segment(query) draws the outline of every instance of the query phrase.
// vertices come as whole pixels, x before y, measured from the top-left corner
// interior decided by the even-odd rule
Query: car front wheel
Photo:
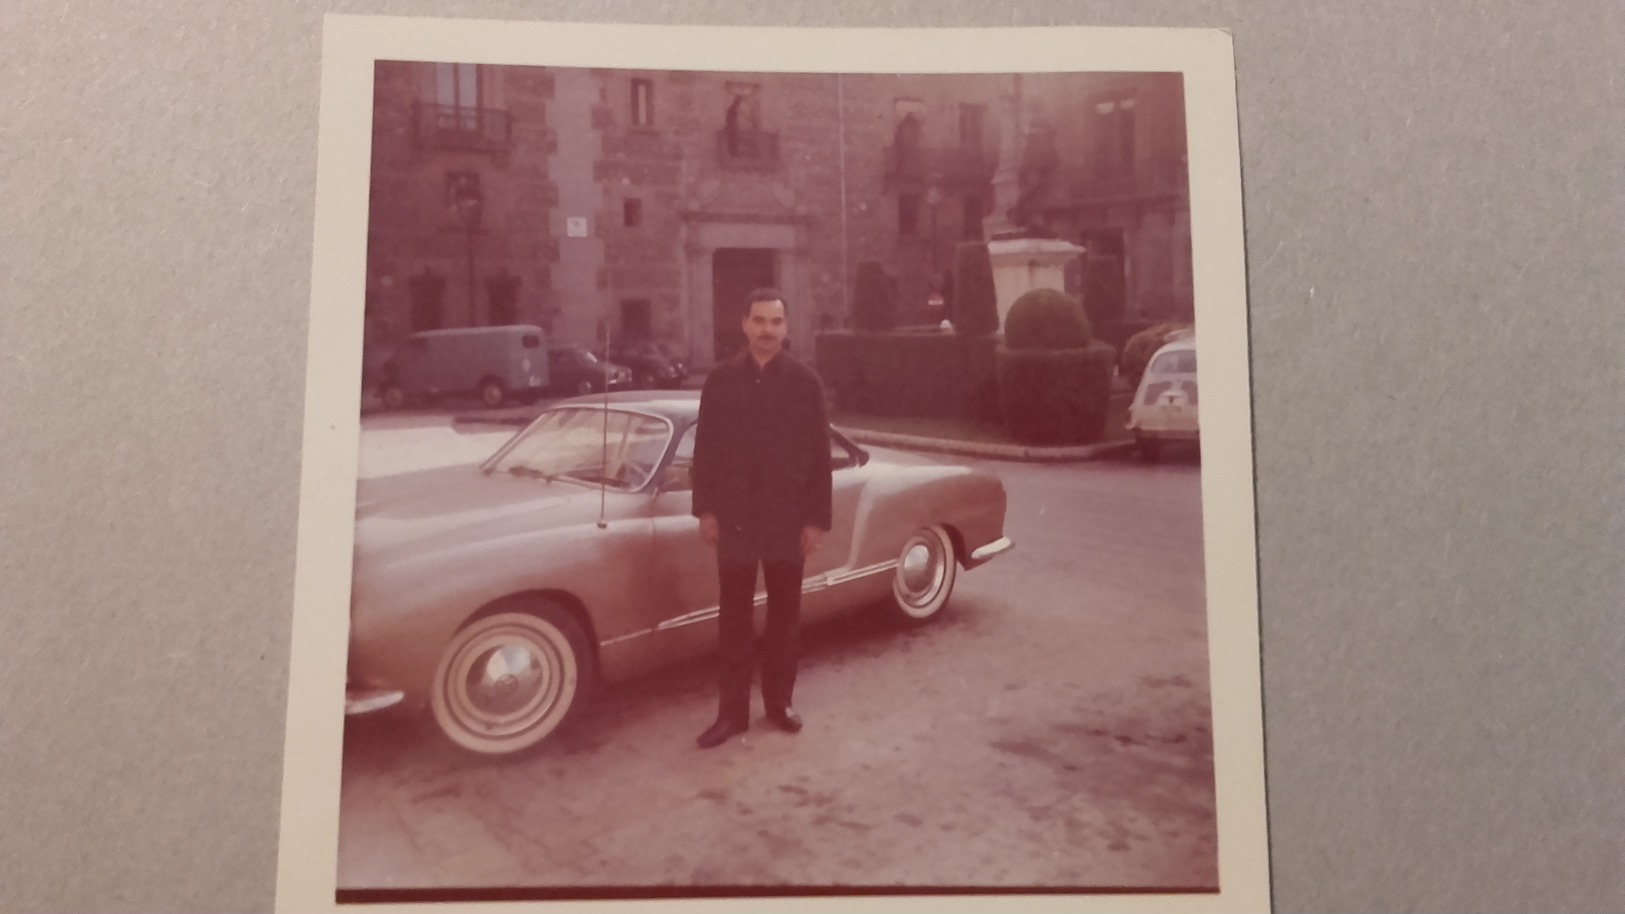
[[[912,534],[902,547],[892,582],[892,597],[889,603],[890,614],[895,620],[907,623],[923,622],[935,616],[948,601],[956,581],[958,568],[952,541],[945,528],[939,525],[923,528]]]
[[[584,703],[591,687],[590,647],[582,628],[567,610],[553,602],[540,602],[520,611],[503,612],[475,620],[456,634],[446,648],[435,675],[431,700],[434,719],[449,739],[466,750],[485,755],[507,755],[533,747],[558,728]]]

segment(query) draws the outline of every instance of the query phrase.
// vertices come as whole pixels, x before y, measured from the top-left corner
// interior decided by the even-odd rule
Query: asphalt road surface
[[[340,889],[511,887],[857,886],[1194,890],[1217,885],[1216,835],[1197,459],[1175,454],[1154,467],[1126,461],[1055,465],[968,461],[998,472],[1011,494],[1007,530],[1018,547],[988,565],[961,575],[954,599],[936,621],[903,630],[864,617],[806,630],[796,700],[807,726],[798,736],[777,732],[758,717],[748,734],[707,752],[693,742],[716,714],[712,669],[700,662],[602,691],[579,723],[520,761],[492,762],[459,754],[427,722],[387,714],[349,721],[344,754],[338,882]],[[457,434],[443,417],[391,415],[364,422],[361,472],[370,475],[483,457],[512,431]]]

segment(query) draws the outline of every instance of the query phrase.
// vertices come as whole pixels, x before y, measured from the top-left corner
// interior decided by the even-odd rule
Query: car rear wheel
[[[938,525],[920,529],[910,536],[901,549],[892,584],[892,597],[888,605],[892,617],[898,621],[911,624],[925,621],[935,616],[948,602],[957,578],[958,567],[952,541],[945,528]]]
[[[488,378],[481,381],[479,391],[481,402],[486,406],[492,408],[500,406],[507,399],[507,391],[504,384],[500,380],[493,378]]]
[[[381,393],[382,402],[387,409],[394,410],[402,408],[405,404],[406,398],[403,390],[397,383],[389,383],[383,389]]]
[[[594,386],[590,379],[581,379],[576,386],[576,393],[579,395],[585,395],[594,392]]]
[[[434,718],[444,734],[462,748],[484,755],[507,755],[533,747],[558,728],[584,703],[591,688],[591,655],[588,639],[574,617],[559,604],[543,601],[519,611],[502,612],[475,620],[456,634],[445,649],[434,678],[431,702]]]

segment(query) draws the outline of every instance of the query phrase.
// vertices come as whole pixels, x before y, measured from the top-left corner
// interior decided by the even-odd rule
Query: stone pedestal
[[[1084,248],[1063,240],[1047,238],[1005,238],[992,240],[988,245],[995,287],[1000,333],[1012,304],[1025,292],[1039,288],[1065,289],[1065,267],[1072,260],[1084,252]]]

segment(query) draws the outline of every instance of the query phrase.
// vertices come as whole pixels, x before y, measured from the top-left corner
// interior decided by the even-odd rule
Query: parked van
[[[1154,461],[1165,441],[1199,441],[1197,362],[1194,330],[1177,332],[1151,357],[1129,408],[1127,427],[1133,434],[1142,457]]]
[[[549,384],[547,351],[542,328],[530,324],[421,331],[410,336],[401,344],[384,372],[380,393],[386,407],[396,409],[410,401],[450,394],[474,394],[487,407],[499,406],[511,397],[526,402],[536,399]]]

